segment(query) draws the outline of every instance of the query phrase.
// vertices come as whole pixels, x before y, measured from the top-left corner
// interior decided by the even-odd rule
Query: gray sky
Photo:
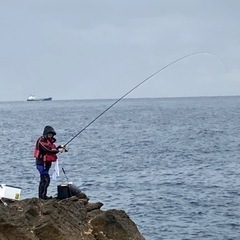
[[[0,101],[6,101],[25,100],[31,93],[41,97],[51,96],[55,99],[78,99],[119,98],[133,87],[153,73],[176,59],[193,52],[210,52],[216,54],[222,58],[226,65],[226,69],[221,61],[216,57],[208,54],[196,55],[175,64],[163,71],[133,92],[129,97],[164,97],[197,96],[240,95],[240,0],[84,0],[0,0]]]

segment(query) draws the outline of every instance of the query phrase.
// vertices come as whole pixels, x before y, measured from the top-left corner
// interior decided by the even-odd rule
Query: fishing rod
[[[65,171],[63,167],[62,166],[62,170],[66,178],[67,182],[69,182],[68,178]]]
[[[194,56],[192,55],[207,54],[212,55],[216,57],[222,61],[225,67],[225,64],[223,60],[217,55],[209,52],[196,52],[189,54],[179,58],[171,62],[155,72],[149,76],[126,93],[107,108],[95,118],[90,122],[82,129],[75,135],[66,143],[62,146],[65,147],[71,142],[84,131],[99,118],[103,115],[110,109],[124,98],[132,92],[137,88],[154,76],[165,69],[178,62],[189,57]]]

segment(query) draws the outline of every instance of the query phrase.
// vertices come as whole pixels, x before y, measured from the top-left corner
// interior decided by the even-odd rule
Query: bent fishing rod
[[[118,99],[101,113],[89,123],[75,135],[66,143],[62,146],[65,147],[71,142],[84,131],[92,124],[109,110],[115,105],[132,92],[137,88],[157,74],[165,69],[178,62],[189,57],[194,56],[192,55],[207,54],[212,55],[216,57],[222,61],[225,67],[225,64],[223,60],[217,55],[209,52],[196,52],[189,54],[175,60],[166,65],[149,76],[126,93],[121,97]]]

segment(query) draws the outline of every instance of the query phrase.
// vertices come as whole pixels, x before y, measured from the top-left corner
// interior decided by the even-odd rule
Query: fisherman
[[[55,143],[56,141],[55,137],[56,133],[53,127],[49,126],[45,126],[43,133],[43,136],[39,137],[36,143],[34,152],[34,156],[36,159],[36,167],[40,174],[40,180],[38,194],[40,199],[50,199],[53,197],[48,197],[47,194],[47,189],[50,183],[49,169],[51,168],[52,162],[56,162],[57,158],[57,154],[60,152],[66,152],[66,148],[64,146],[60,146],[56,147]]]

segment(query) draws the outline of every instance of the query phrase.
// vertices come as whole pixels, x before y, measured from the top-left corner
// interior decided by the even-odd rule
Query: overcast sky
[[[129,97],[164,97],[197,96],[240,95],[240,0],[84,0],[0,0],[0,101],[12,101],[25,100],[31,94],[41,97],[51,96],[55,99],[78,99],[119,98],[137,84],[162,67],[179,58],[194,52],[208,52],[216,54],[225,62],[226,68],[220,59],[214,55],[206,54],[195,55],[175,64],[161,72],[130,94]]]

